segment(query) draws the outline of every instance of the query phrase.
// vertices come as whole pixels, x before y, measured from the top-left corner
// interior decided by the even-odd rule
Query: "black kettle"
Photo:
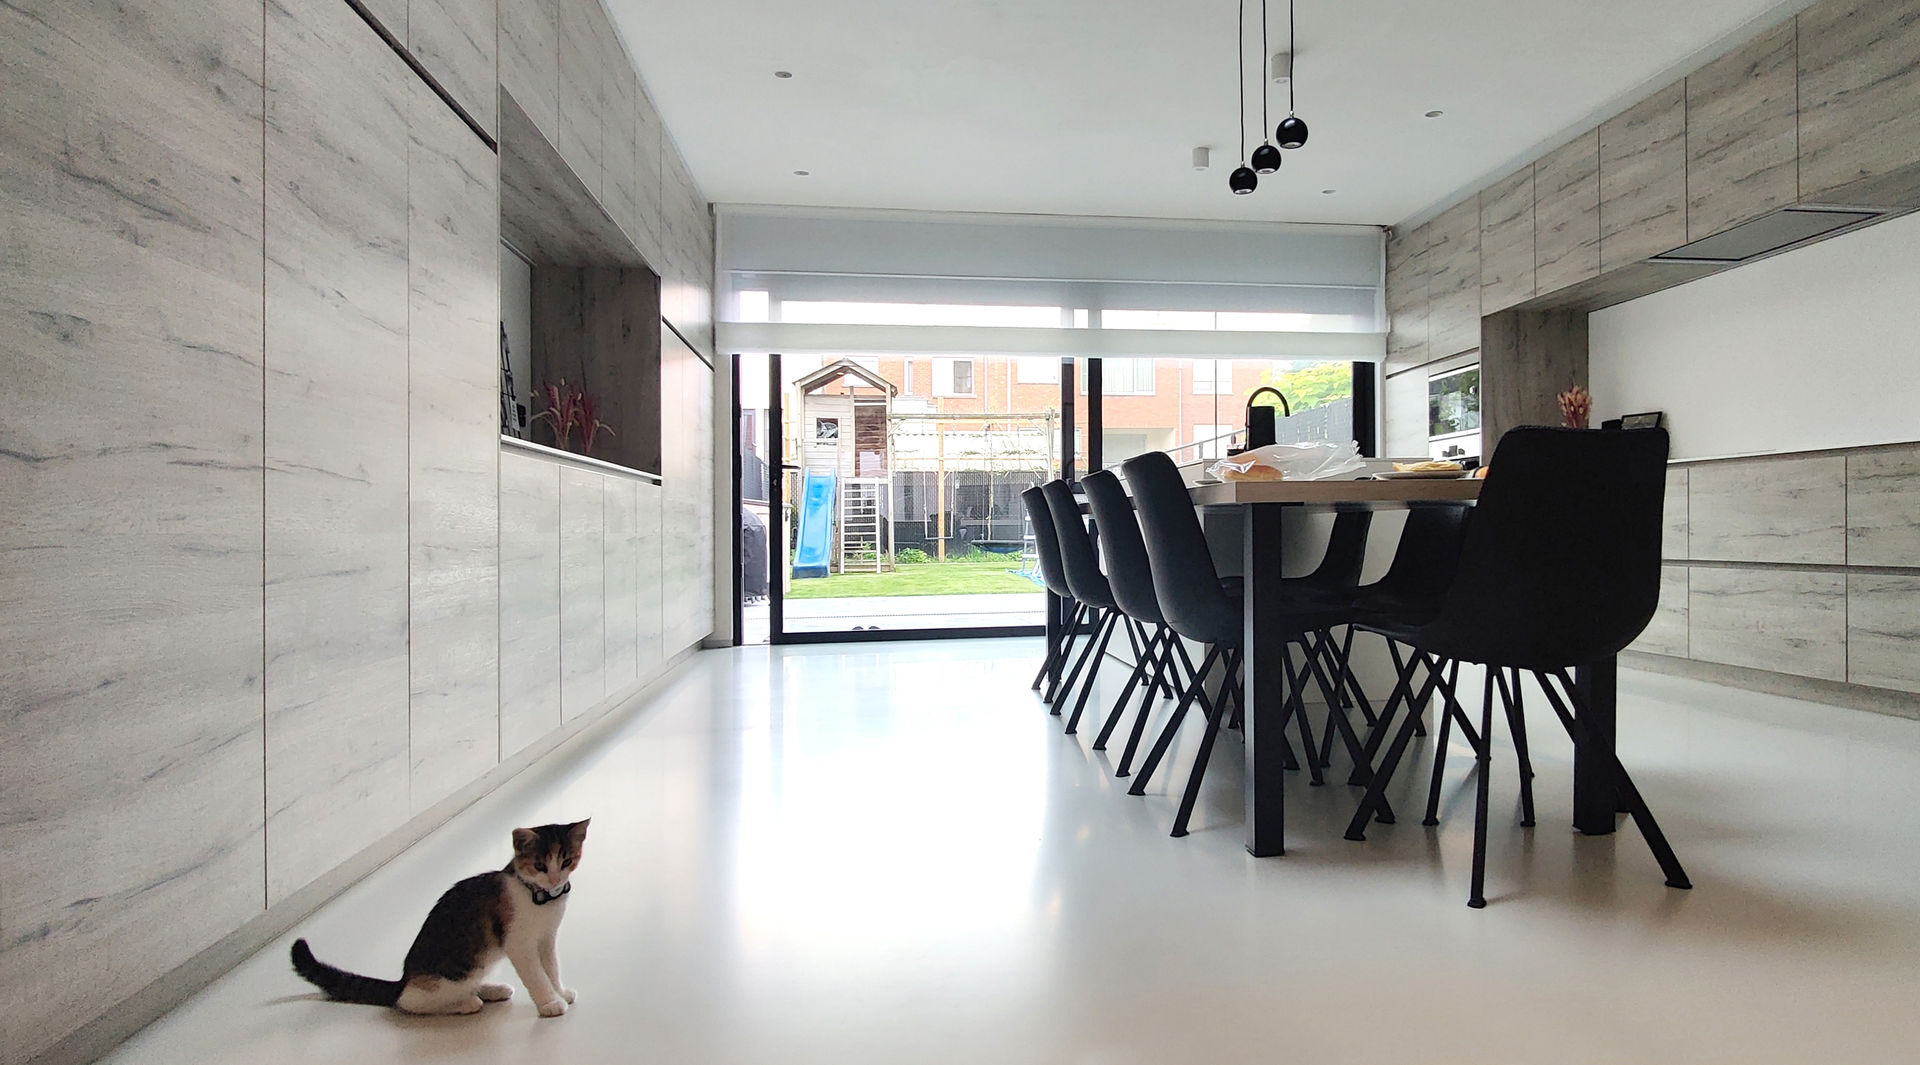
[[[1279,400],[1283,416],[1290,416],[1290,404],[1282,392],[1272,386],[1261,386],[1249,395],[1245,414],[1246,436],[1246,450],[1274,444],[1276,440],[1276,423],[1275,412],[1271,406],[1256,406],[1255,402],[1264,393],[1269,393]]]

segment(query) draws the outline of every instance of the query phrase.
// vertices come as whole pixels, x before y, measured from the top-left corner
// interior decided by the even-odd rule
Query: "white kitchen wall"
[[[1675,459],[1883,444],[1920,439],[1920,238],[1920,215],[1905,217],[1593,313],[1590,318],[1590,371],[1594,422],[1626,412],[1665,410]]]

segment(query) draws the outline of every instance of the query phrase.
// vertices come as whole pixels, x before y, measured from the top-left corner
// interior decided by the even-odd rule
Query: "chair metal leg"
[[[1064,734],[1074,735],[1091,695],[1100,666],[1104,659],[1108,645],[1116,629],[1121,627],[1122,615],[1116,610],[1108,613],[1103,631],[1100,636],[1073,710],[1067,721]]]
[[[1301,741],[1305,764],[1309,772],[1311,786],[1322,786],[1325,782],[1325,777],[1316,755],[1317,748],[1303,698],[1304,671],[1296,671],[1292,658],[1290,643],[1281,646],[1281,656],[1288,688],[1288,712],[1293,716]]]
[[[1417,713],[1409,712],[1403,719],[1378,767],[1374,770],[1366,792],[1345,833],[1345,838],[1354,841],[1365,840],[1364,828],[1373,815],[1376,805],[1384,800],[1384,790],[1391,778],[1413,733],[1418,720]],[[1396,691],[1409,687],[1414,669],[1425,656],[1415,656],[1407,659],[1401,670],[1396,687]],[[1382,728],[1388,720],[1389,714],[1383,711]]]
[[[1396,644],[1389,642],[1388,646],[1394,663],[1397,680],[1388,700],[1383,706],[1363,748],[1363,758],[1367,767],[1372,767],[1382,745],[1394,735],[1391,727],[1398,708],[1404,704],[1415,721],[1414,735],[1425,735],[1420,723],[1423,705],[1430,699],[1436,683],[1432,675],[1428,676],[1416,697],[1412,691],[1411,680],[1414,669],[1422,663],[1420,659],[1411,657],[1403,661]],[[1356,766],[1346,782],[1357,787],[1366,784],[1370,775],[1378,770],[1368,769],[1365,777],[1360,766]]]
[[[1510,684],[1507,670],[1489,667],[1500,688],[1500,694],[1516,750],[1521,794],[1521,826],[1530,828],[1535,826],[1534,798],[1532,782],[1533,772],[1526,742],[1523,708],[1520,699],[1518,670],[1513,670]]]
[[[1604,764],[1613,774],[1620,796],[1667,878],[1667,886],[1679,889],[1690,889],[1692,885],[1649,808],[1616,755],[1605,751]],[[1550,685],[1545,683],[1545,674],[1538,674],[1550,703],[1575,744],[1590,752],[1596,748],[1588,740],[1585,726],[1580,718],[1581,700],[1568,672],[1563,669],[1554,671],[1574,709],[1571,713]]]
[[[1498,667],[1488,666],[1483,685],[1483,705],[1481,734],[1484,741],[1478,752],[1478,775],[1469,907],[1478,909],[1487,906],[1484,895],[1486,850],[1491,767],[1491,737],[1495,680],[1502,675]]]
[[[1080,633],[1083,625],[1087,622],[1092,608],[1077,602],[1060,642],[1054,653],[1057,661],[1051,664],[1050,673],[1052,680],[1042,697],[1044,703],[1053,704],[1063,689],[1064,676],[1059,673],[1059,668],[1071,654],[1074,641]]]
[[[1224,698],[1213,714],[1208,716],[1206,729],[1196,755],[1171,833],[1174,838],[1184,837],[1188,832],[1188,822],[1197,798],[1213,744],[1221,727],[1221,720],[1225,714],[1225,703]],[[1239,653],[1229,651],[1224,657],[1226,671],[1231,675],[1239,668]]]
[[[1090,638],[1081,651],[1072,668],[1064,680],[1061,690],[1063,697],[1071,696],[1075,691],[1081,674],[1093,656],[1095,646],[1100,643],[1102,634],[1106,632],[1113,619],[1111,616],[1090,608],[1090,613],[1098,615],[1094,623]],[[1060,701],[1056,699],[1050,712],[1056,716],[1061,713]]]
[[[1143,795],[1147,783],[1163,758],[1187,711],[1200,693],[1204,677],[1221,655],[1221,649],[1216,646],[1210,648],[1199,669],[1194,672],[1194,676],[1150,752],[1138,775],[1128,789],[1130,795]]]
[[[1440,715],[1439,731],[1435,748],[1428,800],[1423,825],[1430,827],[1439,825],[1438,810],[1441,790],[1444,779],[1444,770],[1452,726],[1457,716],[1454,712],[1455,702],[1452,685],[1448,683]],[[1442,681],[1440,671],[1436,668],[1433,675],[1436,685]],[[1457,678],[1457,662],[1451,665]],[[1479,749],[1478,744],[1472,744],[1475,750]]]
[[[1126,777],[1130,775],[1132,762],[1144,733],[1157,692],[1165,683],[1164,677],[1173,671],[1172,662],[1172,653],[1166,643],[1177,638],[1162,625],[1155,637],[1160,643],[1155,666],[1155,683],[1144,692],[1121,759],[1116,770],[1116,777]]]
[[[1136,661],[1133,671],[1120,695],[1113,704],[1092,746],[1092,750],[1105,750],[1107,742],[1124,711],[1133,692],[1151,672],[1149,667],[1157,661],[1153,655],[1153,643],[1138,623],[1128,619],[1128,634],[1134,650]]]

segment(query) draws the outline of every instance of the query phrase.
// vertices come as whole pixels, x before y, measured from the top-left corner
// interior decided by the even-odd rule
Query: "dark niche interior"
[[[531,263],[530,380],[514,382],[529,417],[526,440],[656,475],[661,472],[660,281],[640,253],[515,101],[503,90],[500,96],[501,237]],[[591,403],[593,417],[605,426],[587,445],[585,428],[575,425],[562,440],[557,423],[573,420],[584,404],[565,402],[568,392]],[[553,389],[562,392],[561,409],[548,416]]]

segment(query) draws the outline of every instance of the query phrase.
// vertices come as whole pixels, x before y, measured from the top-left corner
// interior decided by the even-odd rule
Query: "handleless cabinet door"
[[[1606,272],[1677,247],[1687,242],[1687,126],[1685,82],[1676,82],[1600,126],[1601,236],[1601,267]]]
[[[410,0],[406,40],[410,52],[466,114],[491,135],[497,130],[497,4],[513,0]]]
[[[498,0],[498,63],[499,87],[510,95],[550,142],[558,141],[559,114],[558,0]]]
[[[1480,347],[1481,300],[1480,295],[1481,255],[1478,197],[1472,197],[1439,214],[1431,225],[1433,236],[1428,250],[1430,319],[1429,357],[1441,358]]]
[[[277,902],[404,822],[409,812],[408,729],[408,89],[415,75],[345,4],[269,4],[267,8],[265,518],[267,881],[269,901]]]
[[[639,624],[638,616],[639,566],[637,555],[639,548],[636,481],[623,476],[608,476],[605,481],[605,503],[604,576],[606,612],[605,633],[606,692],[610,695],[622,694],[634,686],[638,678]]]
[[[499,299],[498,158],[425,84],[410,81],[409,242],[410,299],[408,381],[411,805],[418,813],[481,775],[498,761],[499,531]]]
[[[0,6],[0,322],[0,370],[8,407],[0,419],[0,842],[0,1061],[25,1061],[262,912],[262,112],[262,4],[226,0],[144,5],[17,0]]]
[[[1798,141],[1801,200],[1878,205],[1913,205],[1920,202],[1920,0],[1827,0],[1803,11],[1799,17]]]
[[[1738,50],[1711,63],[1687,77],[1687,228],[1689,241],[1708,236],[1797,200],[1796,33],[1791,19]]]
[[[561,624],[560,467],[548,460],[506,451],[500,457],[500,752],[507,759],[562,725]]]
[[[1804,563],[1838,565],[1846,563],[1846,459],[1836,455],[1799,458],[1746,460],[1706,463],[1689,468],[1689,540],[1692,559],[1756,563]]]
[[[559,75],[558,128],[553,143],[587,189],[604,202],[604,138],[603,117],[608,101],[604,40],[612,32],[599,0],[556,0]]]
[[[605,518],[605,475],[568,466],[560,471],[560,505],[562,716],[567,721],[593,710],[606,697]]]
[[[1543,295],[1595,277],[1600,272],[1599,183],[1599,134],[1594,130],[1553,151],[1534,164],[1536,290]]]
[[[1481,193],[1479,200],[1481,233],[1480,240],[1480,271],[1482,314],[1489,314],[1509,308],[1534,296],[1535,191],[1533,165],[1529,165],[1495,183]]]
[[[1387,244],[1388,265],[1386,299],[1389,322],[1388,348],[1386,366],[1391,370],[1417,366],[1429,361],[1428,266],[1425,229],[1417,229],[1403,236],[1397,235]]]
[[[1920,446],[1855,454],[1846,457],[1847,560],[1850,565],[1920,568]]]

